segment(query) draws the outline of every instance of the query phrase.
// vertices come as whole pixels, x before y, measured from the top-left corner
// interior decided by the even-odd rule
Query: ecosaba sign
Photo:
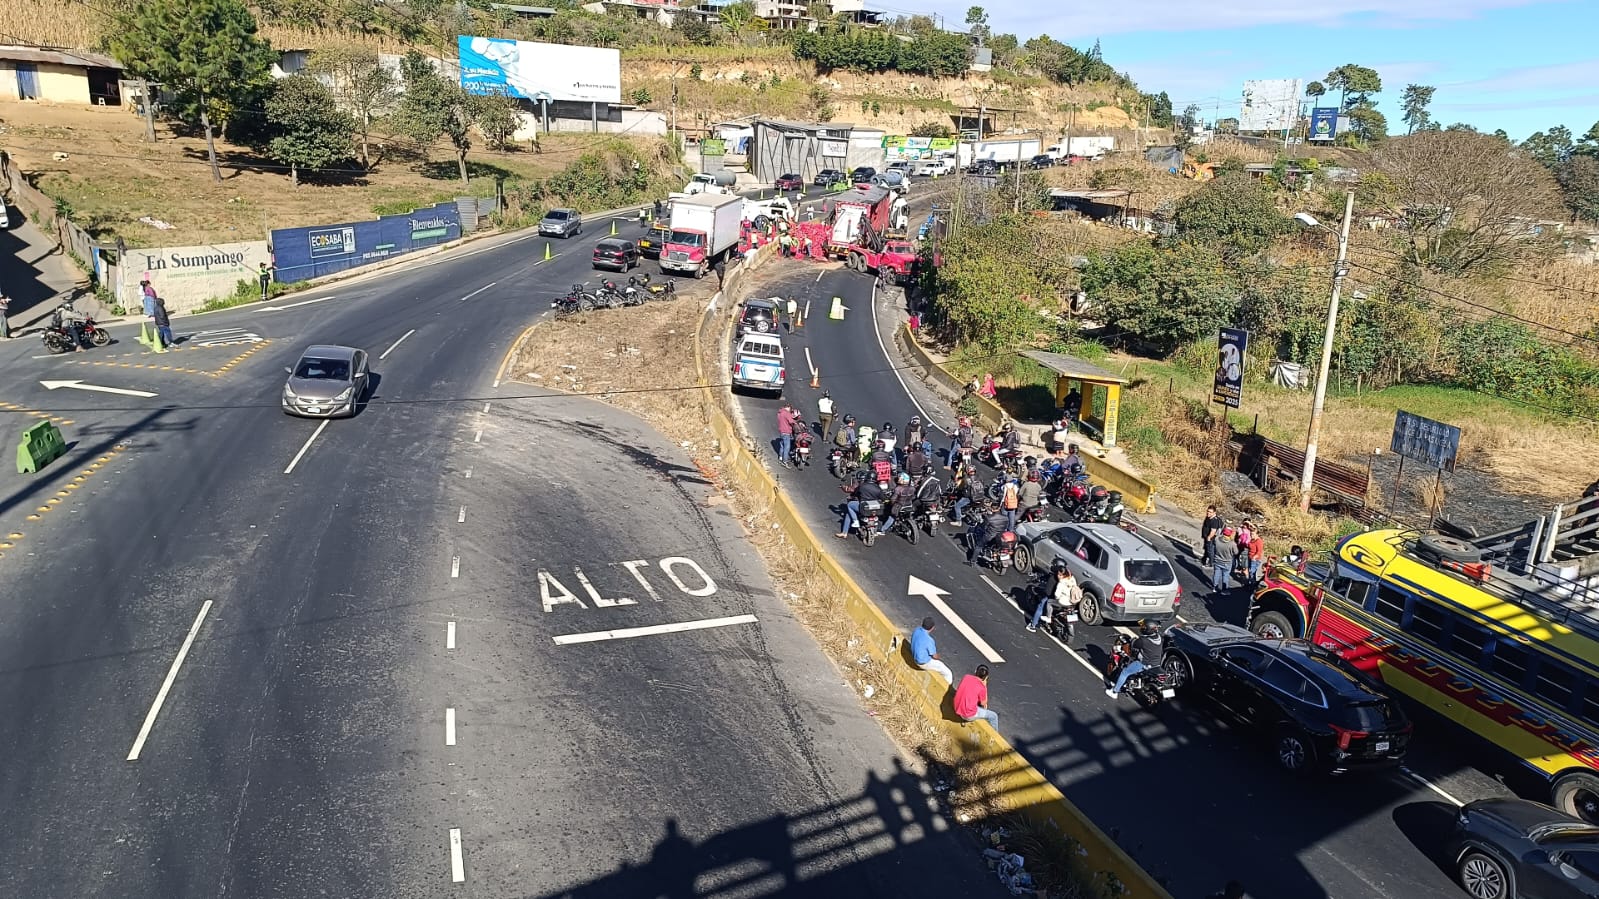
[[[456,203],[448,202],[402,215],[384,216],[379,220],[273,230],[271,242],[279,281],[298,281],[341,271],[459,238],[463,235]]]

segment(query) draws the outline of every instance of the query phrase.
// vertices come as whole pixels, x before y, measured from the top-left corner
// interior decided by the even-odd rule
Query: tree
[[[1306,85],[1304,89],[1305,95],[1312,100],[1319,100],[1327,91],[1326,85],[1319,81],[1313,80]]]
[[[350,159],[356,123],[352,116],[338,109],[333,92],[311,75],[297,74],[278,80],[264,108],[270,135],[266,148],[271,158],[290,167],[291,185],[298,187],[300,170],[325,168]]]
[[[1574,218],[1599,223],[1599,160],[1590,155],[1582,154],[1573,156],[1556,170],[1555,175],[1567,204],[1571,210]]]
[[[448,137],[456,152],[459,174],[463,184],[469,183],[466,159],[471,147],[471,136],[475,99],[457,84],[444,77],[418,51],[408,51],[401,61],[402,76],[406,86],[404,95],[394,116],[395,123],[401,132],[417,143],[426,147],[442,137]]]
[[[148,0],[131,6],[106,41],[129,75],[159,83],[177,96],[177,112],[187,121],[198,121],[204,131],[214,181],[222,181],[215,150],[212,112],[226,112],[269,82],[271,65],[277,57],[265,40],[258,38],[256,23],[248,8],[237,0]]]
[[[1553,217],[1561,207],[1561,198],[1550,171],[1491,135],[1466,132],[1427,131],[1386,141],[1371,156],[1372,172],[1360,182],[1362,205],[1404,225],[1384,231],[1399,247],[1409,265],[1461,277],[1495,271],[1540,256],[1547,248],[1529,236],[1527,221]]]
[[[933,121],[916,124],[909,132],[910,136],[937,138],[948,138],[953,136],[953,131],[947,123]]]
[[[1410,84],[1403,91],[1401,102],[1402,116],[1407,125],[1407,134],[1422,130],[1427,130],[1431,120],[1428,108],[1436,91],[1436,87]]]
[[[965,19],[971,37],[977,41],[979,47],[985,46],[990,34],[990,29],[988,23],[988,16],[984,8],[980,6],[971,6],[967,11]]]
[[[1239,303],[1239,287],[1232,269],[1208,248],[1185,243],[1164,249],[1148,242],[1136,241],[1091,255],[1081,272],[1081,288],[1105,306],[1101,318],[1167,352],[1181,345],[1214,334],[1219,327],[1235,324]]]
[[[1340,95],[1339,108],[1346,111],[1355,106],[1369,106],[1370,95],[1381,92],[1382,86],[1380,75],[1373,69],[1351,63],[1338,67],[1329,72],[1325,80],[1325,89],[1338,91]]]
[[[715,34],[709,23],[702,17],[684,14],[680,14],[674,19],[671,30],[677,33],[686,43],[703,46],[709,46],[715,44]]]
[[[1528,137],[1520,146],[1521,151],[1545,167],[1554,170],[1571,158],[1576,148],[1572,133],[1566,126],[1560,125],[1551,128],[1546,132],[1537,132]]]
[[[1215,179],[1177,202],[1173,213],[1178,237],[1182,240],[1212,247],[1225,257],[1234,258],[1264,250],[1272,240],[1287,229],[1288,222],[1277,210],[1264,185],[1247,175],[1226,175]]]
[[[767,24],[765,20],[756,15],[755,7],[750,0],[737,0],[720,8],[718,15],[721,24],[737,39],[748,33],[764,30]]]
[[[1192,143],[1195,129],[1200,123],[1200,106],[1192,103],[1185,107],[1181,116],[1177,118],[1173,130],[1173,139],[1174,145],[1178,150],[1186,151]]]
[[[382,66],[377,52],[361,47],[322,49],[313,53],[308,64],[308,72],[325,77],[331,81],[332,94],[340,106],[353,116],[359,141],[360,161],[363,168],[370,169],[369,139],[372,123],[393,110],[400,97],[400,85],[389,70]]]
[[[510,143],[513,135],[521,124],[521,107],[515,98],[499,93],[473,96],[470,111],[473,122],[483,134],[492,148],[503,151]]]
[[[1168,128],[1172,127],[1174,120],[1172,103],[1167,93],[1163,91],[1157,94],[1142,94],[1148,116],[1150,125],[1159,128]]]
[[[1364,143],[1369,144],[1384,140],[1387,136],[1387,119],[1381,112],[1369,105],[1356,105],[1347,110],[1351,132]]]

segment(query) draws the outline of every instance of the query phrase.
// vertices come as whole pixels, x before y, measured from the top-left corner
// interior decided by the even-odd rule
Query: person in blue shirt
[[[931,615],[923,619],[920,627],[914,630],[910,639],[910,646],[914,663],[923,670],[934,672],[945,679],[953,687],[953,674],[946,664],[940,660],[931,632],[937,622]]]

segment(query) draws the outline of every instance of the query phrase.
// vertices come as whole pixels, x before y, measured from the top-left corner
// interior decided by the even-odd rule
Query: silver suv
[[[1098,624],[1104,621],[1166,620],[1175,616],[1182,592],[1173,565],[1145,539],[1116,525],[1088,523],[1023,522],[1017,526],[1018,543],[1015,561],[1019,570],[1049,570],[1056,559],[1064,560],[1083,589],[1084,597],[1079,613],[1086,624]]]
[[[576,210],[568,208],[556,208],[548,211],[538,224],[538,231],[541,236],[548,235],[559,236],[565,239],[581,233],[583,224],[581,216]]]

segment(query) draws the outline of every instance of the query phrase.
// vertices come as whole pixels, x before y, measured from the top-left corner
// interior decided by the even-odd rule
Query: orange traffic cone
[[[819,369],[813,369],[813,374],[811,379],[810,386],[813,389],[819,389]]]

